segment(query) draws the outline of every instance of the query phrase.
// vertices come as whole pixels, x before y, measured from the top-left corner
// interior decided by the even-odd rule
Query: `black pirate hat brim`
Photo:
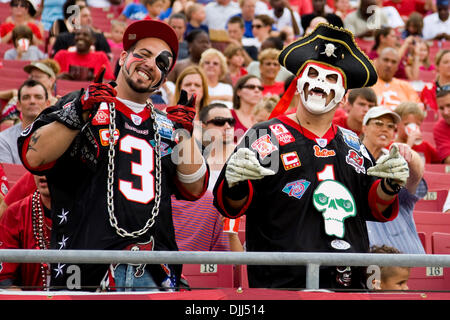
[[[372,62],[358,46],[355,41],[352,33],[345,29],[336,27],[329,24],[321,23],[308,35],[295,41],[283,49],[279,56],[279,63],[294,74],[298,76],[308,62],[318,62],[338,69],[343,75],[346,89],[369,87],[375,84],[378,78],[377,73]]]

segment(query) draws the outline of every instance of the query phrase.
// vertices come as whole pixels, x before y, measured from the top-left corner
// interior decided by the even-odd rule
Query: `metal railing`
[[[353,253],[324,253],[304,252],[300,253],[288,252],[204,252],[194,251],[190,252],[156,251],[90,250],[41,250],[19,249],[5,249],[0,251],[0,262],[33,263],[89,263],[108,264],[112,263],[153,264],[196,264],[251,265],[306,265],[307,269],[306,276],[306,289],[319,289],[319,266],[369,266],[373,265],[382,266],[427,267],[450,267],[450,255],[426,254],[385,254]]]

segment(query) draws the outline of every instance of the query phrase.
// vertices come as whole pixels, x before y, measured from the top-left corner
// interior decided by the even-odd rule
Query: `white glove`
[[[409,176],[409,167],[407,161],[401,156],[399,152],[399,148],[397,144],[392,144],[388,155],[384,155],[379,158],[375,165],[367,170],[367,174],[383,178],[389,178],[396,181],[400,186],[405,186],[407,180]]]
[[[263,167],[258,161],[254,152],[247,148],[239,148],[230,158],[228,162],[225,174],[226,179],[230,188],[236,184],[241,181],[252,180],[256,180],[261,179],[268,175],[273,175],[276,173],[269,169]]]

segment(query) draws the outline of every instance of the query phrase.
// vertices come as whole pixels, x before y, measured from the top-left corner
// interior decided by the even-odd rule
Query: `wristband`
[[[381,188],[384,193],[388,195],[393,196],[398,194],[401,188],[400,185],[397,184],[392,182],[392,180],[388,178],[384,178],[380,183]],[[385,185],[385,182],[391,188],[392,188],[393,191],[388,190]]]
[[[232,200],[238,201],[243,199],[248,195],[249,191],[248,181],[242,181],[230,188],[227,181],[224,182],[224,187],[223,191],[225,196]]]
[[[177,172],[177,176],[179,181],[183,183],[193,183],[197,181],[202,177],[203,177],[207,170],[207,169],[204,158],[202,156],[202,164],[200,168],[195,172],[191,174],[183,174],[178,171]]]

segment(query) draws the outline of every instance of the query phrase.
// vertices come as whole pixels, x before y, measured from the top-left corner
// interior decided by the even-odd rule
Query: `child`
[[[242,46],[240,46],[233,44],[229,44],[224,51],[224,54],[227,59],[228,70],[230,75],[233,87],[236,84],[237,80],[248,73],[244,66],[248,65],[251,61],[251,59],[246,53]]]
[[[410,274],[410,267],[388,266],[380,266],[380,279],[374,279],[372,282],[374,290],[408,290],[408,286],[407,284]],[[401,252],[395,248],[384,245],[380,247],[378,246],[373,246],[370,251],[371,253],[394,254],[400,254]]]
[[[164,0],[146,0],[145,3],[146,9],[147,7],[148,14],[145,18],[145,19],[154,20],[159,20],[159,17],[161,13],[164,8],[165,3]]]
[[[192,31],[196,29],[201,29],[205,31],[205,32],[209,34],[209,29],[207,25],[203,24],[206,18],[206,14],[205,9],[203,5],[198,3],[194,3],[188,7],[186,11],[186,15],[188,22],[186,28],[186,30],[184,35],[185,39],[187,35]]]
[[[280,99],[278,96],[265,96],[260,102],[255,105],[253,112],[253,117],[256,123],[267,121],[271,113],[277,104]]]
[[[36,46],[32,44],[33,35],[32,31],[28,26],[24,25],[19,25],[13,28],[12,35],[12,41],[15,47],[6,51],[4,55],[4,60],[12,60],[33,61],[43,59],[47,56]]]
[[[413,47],[410,49],[410,53],[407,60],[407,64],[405,67],[405,71],[409,81],[423,80],[425,81],[427,80],[421,79],[420,71],[427,71],[432,72],[435,76],[436,72],[436,68],[435,65],[431,63],[429,58],[430,52],[430,48],[428,43],[419,38],[415,38]]]
[[[440,163],[440,158],[434,146],[428,142],[423,140],[421,130],[420,132],[420,127],[423,121],[425,114],[421,107],[416,102],[403,102],[398,105],[394,111],[400,116],[401,120],[397,128],[397,137],[394,141],[408,144],[412,149],[418,153],[425,163]]]
[[[131,20],[139,20],[143,19],[147,16],[148,12],[145,3],[146,0],[142,0],[138,3],[132,2],[126,5],[119,17],[120,20],[125,21],[128,19]]]
[[[123,37],[124,32],[127,26],[127,23],[122,21],[116,20],[112,20],[111,23],[111,31],[109,35],[108,36],[107,41],[111,48],[112,49],[116,48],[119,49],[123,49],[122,39]]]

